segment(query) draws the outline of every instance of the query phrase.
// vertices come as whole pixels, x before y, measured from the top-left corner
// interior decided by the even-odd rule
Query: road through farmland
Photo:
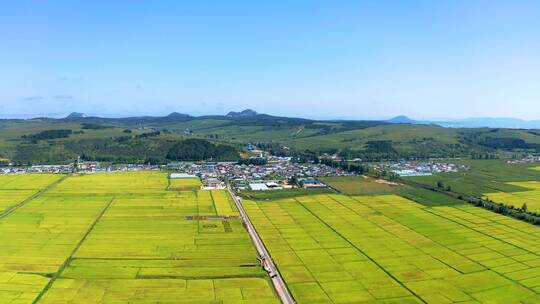
[[[228,185],[227,188],[237,207],[241,215],[241,217],[252,240],[261,259],[264,259],[265,264],[268,269],[267,270],[270,276],[275,289],[279,296],[282,302],[286,304],[291,304],[295,303],[295,302],[286,285],[278,270],[273,261],[268,251],[261,240],[243,207],[238,197],[234,193]]]

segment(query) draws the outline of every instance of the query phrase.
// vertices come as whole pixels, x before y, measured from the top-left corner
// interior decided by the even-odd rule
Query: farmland
[[[299,196],[318,194],[335,193],[332,189],[327,188],[311,189],[295,188],[293,189],[285,189],[277,191],[252,191],[248,190],[239,192],[241,193],[238,194],[245,198],[259,201],[266,200],[271,200],[289,198]]]
[[[531,164],[508,164],[503,160],[454,160],[451,162],[470,166],[470,170],[462,172],[440,173],[431,176],[411,177],[407,177],[406,179],[431,186],[435,186],[439,180],[446,186],[450,186],[455,192],[471,195],[480,196],[486,193],[501,192],[514,192],[525,191],[529,189],[508,182],[532,181],[540,179],[540,170],[534,170]]]
[[[525,203],[528,211],[536,212],[540,212],[540,182],[536,181],[530,181],[528,182],[509,182],[508,184],[523,188],[530,189],[526,191],[510,192],[502,192],[486,193],[484,196],[489,199],[494,201],[503,203],[511,205],[520,209]]]
[[[167,173],[156,171],[147,172],[62,176],[26,174],[0,177],[0,191],[20,192],[23,203],[16,210],[0,219],[0,298],[2,303],[175,303],[180,299],[184,303],[279,303],[268,276],[261,268],[255,251],[239,217],[239,213],[228,193],[222,190],[197,191],[199,180],[179,179],[170,187]],[[332,192],[305,191],[292,194],[247,198],[243,204],[296,301],[300,303],[356,303],[360,302],[409,303],[489,302],[495,299],[501,302],[537,303],[540,299],[540,232],[537,227],[466,204],[442,203],[443,195],[432,204],[423,204],[404,198],[406,194],[424,195],[409,186],[399,184],[374,195],[349,195]],[[369,185],[354,186],[367,179],[328,180],[342,186],[342,190],[367,194]],[[539,190],[538,182],[521,182],[515,187]],[[421,200],[431,200],[425,194]]]
[[[451,187],[453,192],[487,198],[498,203],[506,204],[520,209],[526,202],[528,212],[540,212],[540,168],[530,164],[508,164],[502,160],[464,160],[455,162],[468,165],[471,167],[470,171],[447,173],[440,173],[432,176],[414,177],[408,177],[405,179],[418,183],[434,187],[439,181],[445,186]]]
[[[427,207],[394,195],[362,196],[348,196],[336,194],[306,196],[281,200],[259,202],[246,200],[243,204],[298,303],[345,303],[358,302],[409,303],[494,302],[507,303],[511,302],[536,303],[540,300],[540,232],[538,228],[470,205],[441,206]]]
[[[0,237],[2,241],[0,248],[0,297],[3,303],[172,303],[177,301],[203,303],[278,303],[266,274],[259,265],[256,253],[239,219],[233,217],[238,213],[225,191],[167,191],[167,174],[159,172],[141,172],[97,175],[71,176],[44,192],[0,221]],[[233,216],[220,219],[215,216]],[[34,175],[23,175],[31,179]]]
[[[59,180],[62,176],[49,174],[35,174],[33,175],[10,175],[0,176],[0,214],[5,211],[21,203],[22,203],[33,195],[44,189],[48,186]]]
[[[178,190],[196,190],[200,188],[202,184],[199,178],[185,178],[181,179],[170,179],[170,184],[169,188],[171,189]]]
[[[373,178],[365,176],[345,176],[343,177],[325,177],[320,179],[325,183],[342,192],[349,194],[379,194],[396,193],[405,186],[395,183],[389,183],[383,180],[377,180]]]
[[[347,176],[345,177],[328,177],[322,178],[323,182],[342,193],[354,195],[395,194],[416,202],[427,206],[457,204],[462,204],[465,202],[441,193],[432,191],[417,187],[413,187],[397,182],[387,182],[386,180],[376,179],[365,176]]]

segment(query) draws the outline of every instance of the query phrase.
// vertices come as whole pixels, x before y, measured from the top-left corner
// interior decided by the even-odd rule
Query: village
[[[120,164],[111,164],[77,160],[74,164],[51,165],[35,165],[23,167],[17,167],[11,166],[0,168],[0,174],[48,173],[59,174],[75,173],[80,174],[93,174],[153,170],[165,170],[171,172],[171,178],[200,178],[204,189],[224,189],[228,182],[235,190],[242,191],[246,190],[257,191],[262,191],[288,189],[301,187],[308,189],[328,187],[318,178],[333,176],[348,176],[350,173],[338,167],[331,167],[323,164],[294,162],[290,157],[278,157],[262,153],[257,157],[252,157],[251,160],[264,160],[249,162],[171,162],[166,165]],[[426,176],[437,173],[468,171],[468,166],[436,161],[422,162],[411,162],[403,161],[397,162],[373,163],[368,165],[375,171],[384,171],[391,172],[402,177],[419,176]]]
[[[227,181],[237,190],[248,190],[259,191],[289,189],[294,187],[313,188],[325,188],[326,186],[317,178],[328,176],[345,176],[350,174],[339,168],[333,168],[322,164],[304,163],[296,163],[291,161],[290,158],[274,158],[266,164],[242,164],[235,162],[216,162],[194,163],[185,162],[179,163],[171,163],[167,165],[168,170],[179,172],[185,177],[200,177],[205,188],[213,188],[217,189],[225,187],[225,181]]]
[[[165,170],[171,172],[171,178],[200,178],[204,189],[225,189],[225,183],[229,182],[236,190],[252,190],[257,191],[286,189],[295,187],[312,188],[323,188],[327,187],[317,178],[328,176],[345,176],[350,174],[339,168],[333,168],[322,164],[304,163],[297,163],[286,157],[266,156],[264,164],[248,164],[236,162],[172,162],[165,165],[119,164],[108,164],[78,160],[72,164],[48,165],[16,166],[9,166],[0,168],[0,174],[50,173],[55,174],[67,174],[71,173],[84,174],[103,174],[107,173],[155,170]]]
[[[426,162],[416,162],[403,161],[399,162],[389,162],[377,163],[369,165],[374,169],[381,171],[389,171],[402,177],[424,176],[428,176],[432,175],[436,173],[443,173],[465,171],[469,170],[469,167],[465,165],[455,164],[443,162],[430,161]]]

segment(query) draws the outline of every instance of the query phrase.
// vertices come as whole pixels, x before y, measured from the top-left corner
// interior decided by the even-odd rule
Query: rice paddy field
[[[23,175],[20,174],[16,175],[0,175],[0,214],[13,207],[21,203],[35,194],[53,184],[63,177],[59,175],[47,174],[41,174]]]
[[[509,164],[504,160],[449,160],[449,162],[469,166],[470,170],[460,172],[438,173],[430,176],[406,177],[409,180],[431,186],[436,186],[439,181],[443,182],[445,186],[450,186],[454,192],[470,195],[480,196],[486,193],[501,192],[516,192],[525,191],[528,189],[511,184],[508,182],[540,181],[540,167],[535,167],[531,164]]]
[[[203,185],[202,184],[199,178],[182,178],[172,179],[171,177],[170,182],[170,189],[177,190],[195,190],[199,189]]]
[[[341,176],[339,177],[325,177],[320,180],[341,192],[349,194],[380,194],[395,193],[408,186],[396,183],[390,183],[383,180],[378,180],[374,178],[365,176]]]
[[[221,303],[279,303],[267,275],[261,268],[255,251],[239,217],[238,211],[228,193],[222,190],[201,191],[192,180],[177,180],[173,189],[166,173],[157,171],[71,176],[33,174],[0,176],[0,202],[6,202],[4,211],[15,205],[17,209],[0,218],[0,303]],[[297,303],[540,303],[540,230],[533,225],[468,205],[420,204],[402,197],[402,193],[364,196],[314,192],[310,194],[262,200],[244,200],[243,204]],[[517,187],[540,191],[540,183],[522,182]]]
[[[129,173],[71,176],[54,185],[0,220],[0,303],[239,303],[279,303],[266,274],[260,267],[255,250],[237,215],[237,211],[225,191],[167,191],[168,182],[166,173],[156,172]],[[25,175],[21,177],[32,179],[34,175]]]
[[[335,189],[341,193],[351,195],[371,195],[394,194],[427,206],[448,205],[456,205],[465,204],[466,202],[439,192],[432,191],[418,187],[411,186],[397,182],[389,182],[385,180],[364,176],[341,176],[337,177],[326,177],[322,178],[323,182]]]
[[[486,303],[540,303],[540,230],[535,226],[468,205],[434,206],[425,206],[395,195],[359,196],[350,196],[338,194],[327,194],[268,201],[243,200],[243,204],[298,303]]]
[[[514,206],[514,207],[521,208],[525,203],[527,206],[527,210],[534,212],[540,212],[540,182],[536,181],[530,181],[526,182],[509,182],[510,185],[516,186],[530,190],[526,191],[508,192],[498,192],[488,193],[483,196],[487,198],[496,202],[503,203]]]

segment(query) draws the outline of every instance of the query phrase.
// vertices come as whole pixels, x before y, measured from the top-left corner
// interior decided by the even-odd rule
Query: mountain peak
[[[417,123],[416,121],[411,119],[408,117],[404,115],[400,115],[398,116],[397,116],[388,120],[387,121],[387,122],[392,123],[408,123],[412,124]]]
[[[188,117],[191,115],[175,112],[173,112],[168,115],[165,117],[172,118],[184,117]]]
[[[66,119],[70,119],[83,118],[87,117],[87,115],[83,113],[75,112],[73,112],[69,114],[66,118]]]
[[[250,109],[247,109],[240,112],[236,112],[232,111],[227,114],[227,116],[232,117],[246,117],[255,116],[259,114],[255,111]]]

